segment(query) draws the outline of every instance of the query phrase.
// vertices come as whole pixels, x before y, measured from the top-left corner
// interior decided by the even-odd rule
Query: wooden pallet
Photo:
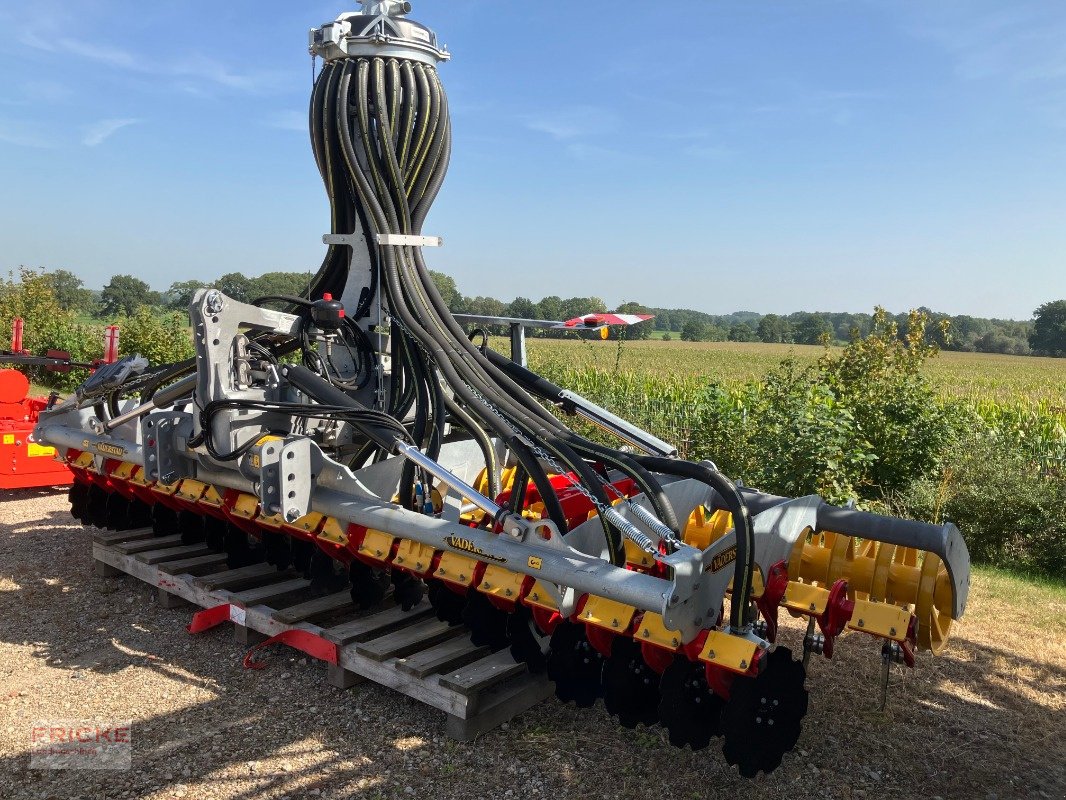
[[[357,612],[347,591],[325,596],[312,596],[309,581],[293,571],[279,571],[265,563],[229,570],[225,554],[215,553],[202,544],[183,545],[179,536],[155,537],[150,529],[119,532],[95,531],[93,552],[97,573],[106,576],[128,574],[157,588],[159,603],[167,608],[188,603],[208,609],[229,603],[237,641],[250,646],[287,630],[304,630],[337,644],[338,664],[328,664],[327,679],[331,685],[347,689],[367,679],[390,688],[447,713],[446,735],[467,741],[504,723],[552,694],[551,683],[542,675],[532,675],[505,650],[495,653],[471,643],[465,626],[450,626],[437,620],[426,599],[407,613],[395,605],[373,612]]]

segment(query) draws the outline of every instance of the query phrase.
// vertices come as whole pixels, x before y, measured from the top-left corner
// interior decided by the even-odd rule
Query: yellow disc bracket
[[[745,638],[720,631],[710,631],[698,658],[703,662],[713,664],[733,672],[743,674],[747,672],[755,662],[758,645]]]
[[[514,572],[495,565],[487,565],[480,583],[477,587],[478,591],[498,598],[505,601],[514,602],[521,598],[522,586],[526,578],[523,574]]]
[[[349,539],[344,528],[338,520],[332,517],[327,517],[319,533],[317,538],[324,540],[340,547],[347,547]]]
[[[682,644],[680,632],[666,628],[661,615],[651,612],[645,612],[641,620],[635,637],[637,641],[646,641],[666,649],[674,651],[678,650]]]
[[[207,484],[191,479],[184,479],[180,484],[174,494],[176,497],[190,503],[197,503],[201,498],[207,488]]]
[[[396,554],[392,561],[393,565],[403,568],[415,573],[424,574],[430,569],[435,551],[433,547],[409,539],[401,539],[397,547]]]
[[[478,565],[478,561],[450,552],[444,552],[441,556],[434,577],[457,585],[470,587],[473,583],[475,571]]]
[[[910,617],[909,610],[885,603],[856,599],[853,613],[847,625],[848,629],[867,633],[884,638],[901,642],[906,639]]]
[[[373,529],[368,529],[358,550],[358,554],[371,559],[385,562],[389,560],[395,537],[388,533]]]
[[[544,583],[540,581],[536,581],[533,585],[530,591],[523,600],[526,605],[534,606],[549,611],[558,611],[558,605]]]
[[[584,605],[578,617],[581,622],[615,632],[621,632],[628,629],[636,613],[636,608],[603,597],[589,596]]]

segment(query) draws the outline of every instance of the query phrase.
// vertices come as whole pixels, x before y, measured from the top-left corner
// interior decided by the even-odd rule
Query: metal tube
[[[56,447],[86,451],[110,458],[117,458],[143,466],[144,462],[143,449],[141,445],[124,439],[114,439],[110,437],[93,434],[87,431],[56,424],[46,424],[37,427],[34,431],[34,436],[37,441],[46,443]]]
[[[416,448],[401,442],[397,442],[395,448],[397,454],[407,459],[431,474],[443,483],[464,497],[495,518],[502,511],[501,507],[434,461]]]

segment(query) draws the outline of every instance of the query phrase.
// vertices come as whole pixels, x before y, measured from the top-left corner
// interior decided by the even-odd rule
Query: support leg
[[[157,602],[160,607],[169,609],[182,607],[188,605],[188,601],[181,597],[165,590],[161,587],[157,587]]]
[[[332,686],[342,689],[349,689],[365,681],[364,677],[348,670],[338,664],[328,664],[327,673],[327,682]]]
[[[95,574],[100,577],[117,577],[124,574],[121,570],[111,565],[99,560],[95,560],[94,563]]]

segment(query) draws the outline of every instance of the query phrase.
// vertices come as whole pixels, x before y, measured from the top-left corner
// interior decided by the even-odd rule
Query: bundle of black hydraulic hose
[[[563,532],[568,524],[547,470],[569,475],[602,511],[620,497],[596,466],[633,479],[649,499],[656,515],[677,535],[679,523],[654,471],[704,480],[722,494],[729,482],[709,468],[666,459],[647,460],[589,440],[572,432],[524,387],[471,343],[450,313],[430,277],[419,247],[371,246],[375,277],[363,292],[353,316],[357,319],[377,300],[389,315],[393,372],[386,413],[399,420],[414,414],[410,428],[415,444],[433,459],[439,455],[446,421],[466,429],[484,450],[493,493],[499,491],[499,476],[489,434],[502,440],[518,460],[520,481],[532,480],[545,504],[546,513]],[[418,235],[445,176],[451,152],[451,131],[447,99],[435,67],[400,58],[343,58],[327,62],[317,79],[310,106],[310,129],[314,154],[330,200],[333,232],[349,234],[361,231],[368,242],[376,242],[378,234]],[[348,247],[332,246],[313,284],[312,296],[341,293],[348,278]],[[750,528],[740,495],[733,491],[726,500],[735,505],[738,533],[739,597],[746,598],[750,572]],[[617,566],[626,563],[621,532],[601,513],[608,556]],[[400,501],[409,506],[414,489],[414,466],[407,464],[401,480]],[[734,623],[742,624],[744,603],[738,603]]]

